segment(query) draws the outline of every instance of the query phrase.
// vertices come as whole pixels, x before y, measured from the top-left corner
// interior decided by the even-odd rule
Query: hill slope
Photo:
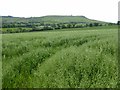
[[[86,18],[85,16],[64,16],[53,15],[49,16],[37,17],[32,17],[28,18],[20,17],[6,16],[2,16],[2,22],[4,23],[19,22],[27,22],[25,23],[30,22],[37,22],[52,23],[65,23],[74,22],[79,23],[77,22],[82,23],[96,23],[94,22],[99,23],[103,23],[101,24],[106,23],[106,22],[99,21]]]

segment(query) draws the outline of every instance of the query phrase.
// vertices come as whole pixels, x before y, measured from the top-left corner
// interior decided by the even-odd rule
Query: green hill
[[[67,23],[71,22],[82,23],[103,23],[101,24],[106,23],[106,22],[96,20],[88,19],[87,17],[83,16],[62,16],[56,15],[52,15],[50,16],[36,17],[32,17],[28,18],[20,17],[6,16],[2,16],[2,22],[4,23],[19,22],[27,22],[25,23],[30,22],[37,22],[52,23]]]
[[[112,23],[101,21],[90,19],[84,16],[68,16],[52,15],[48,15],[50,16],[34,17],[28,17],[30,18],[21,17],[5,16],[0,17],[2,18],[2,33],[11,33],[26,32],[36,31],[55,30],[59,29],[72,28],[81,28],[88,27],[101,26],[105,26],[114,25],[114,23]]]

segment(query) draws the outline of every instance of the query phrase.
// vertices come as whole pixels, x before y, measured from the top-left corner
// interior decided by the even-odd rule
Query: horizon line
[[[0,15],[0,17],[9,17],[22,18],[30,18],[39,17],[52,16],[73,16],[74,17],[75,16],[84,17],[88,19],[92,19],[90,18],[89,18],[83,15],[74,15],[70,14],[72,15],[47,15],[35,16],[27,16],[29,17],[25,16],[19,16],[7,15]],[[91,20],[95,20],[104,22],[113,23],[117,23],[119,20],[115,22],[110,21],[106,21],[94,19]]]

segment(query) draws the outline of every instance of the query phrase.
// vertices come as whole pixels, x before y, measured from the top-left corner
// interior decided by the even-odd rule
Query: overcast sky
[[[0,3],[1,3],[0,8],[0,15],[9,16],[7,15],[22,17],[36,17],[48,15],[83,15],[91,19],[94,19],[104,21],[113,22],[117,22],[118,18],[118,1],[120,0],[1,0]]]

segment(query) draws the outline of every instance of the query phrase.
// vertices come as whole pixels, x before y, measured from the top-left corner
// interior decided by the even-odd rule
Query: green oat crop
[[[2,50],[3,72],[3,88],[24,88],[28,87],[28,88],[32,87],[43,88],[116,88],[117,86],[118,75],[117,56],[117,48],[118,48],[117,44],[118,40],[117,35],[117,29],[103,28],[104,29],[96,30],[98,29],[90,30],[71,30],[53,31],[37,32],[25,33],[7,34],[3,34]]]

